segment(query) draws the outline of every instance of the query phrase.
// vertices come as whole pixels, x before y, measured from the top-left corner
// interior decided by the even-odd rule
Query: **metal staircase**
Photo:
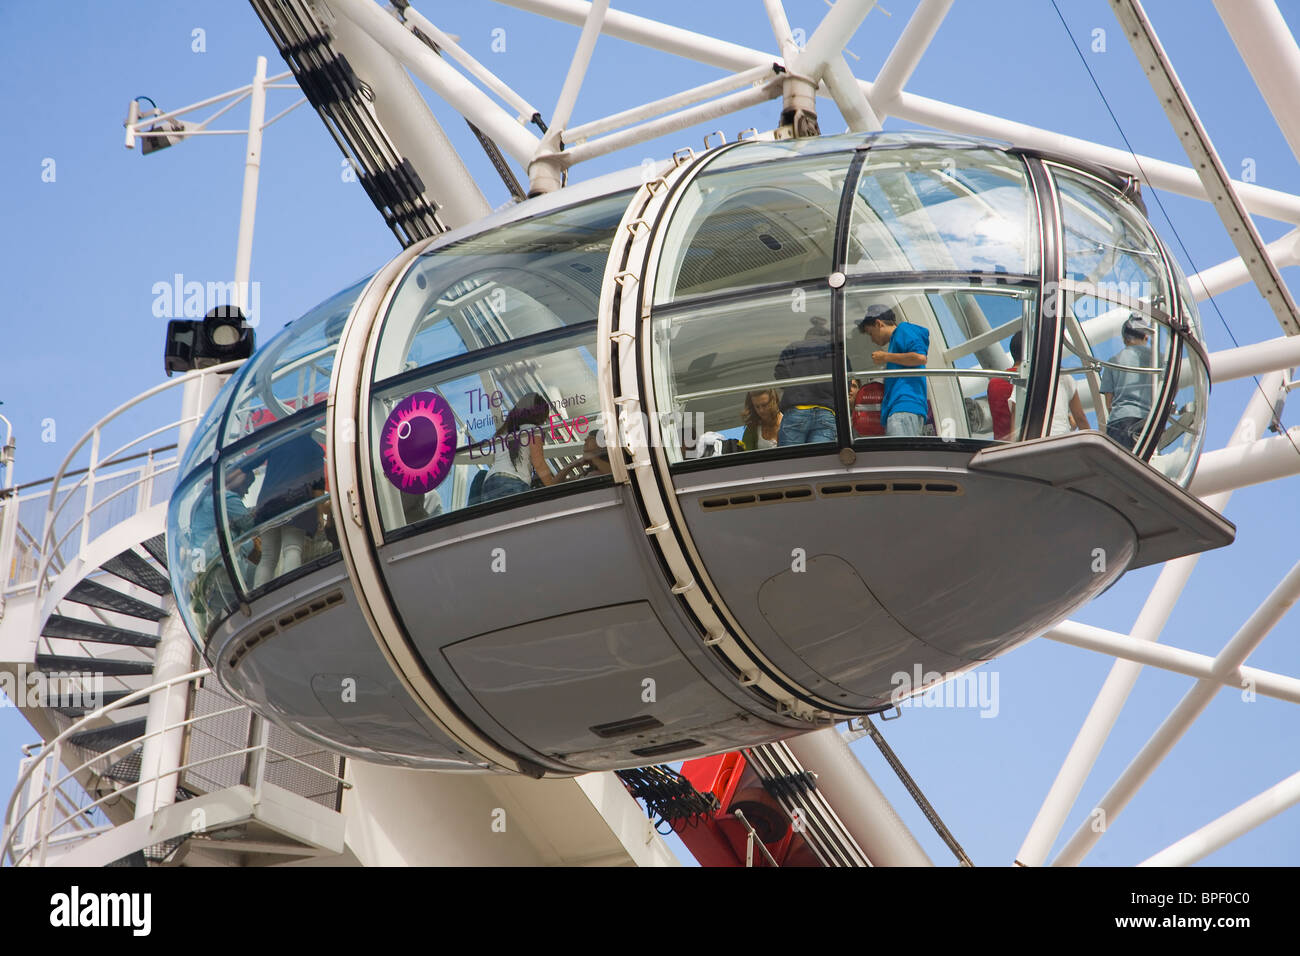
[[[158,683],[154,660],[171,606],[165,538],[166,506],[183,444],[199,415],[190,415],[134,438],[110,455],[99,457],[100,442],[129,410],[132,423],[160,395],[175,402],[176,388],[233,370],[219,366],[169,381],[138,396],[100,421],[73,448],[54,478],[0,495],[0,670],[13,674],[20,710],[47,743],[25,753],[17,786],[6,807],[0,861],[12,865],[123,865],[275,863],[343,852],[341,758],[261,720],[222,692],[204,669]],[[151,738],[182,735],[180,762],[146,771],[144,758]],[[173,693],[185,695],[184,718],[150,729],[151,699]],[[178,443],[143,453],[127,452],[172,430]],[[81,450],[89,449],[88,467],[69,470]],[[44,526],[40,536],[30,532],[38,520]]]

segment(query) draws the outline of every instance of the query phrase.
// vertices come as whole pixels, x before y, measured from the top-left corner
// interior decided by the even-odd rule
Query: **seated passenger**
[[[259,587],[301,566],[308,542],[320,529],[320,511],[318,507],[304,507],[324,492],[324,451],[310,430],[272,449],[269,453],[254,517],[258,524],[270,524],[262,533],[266,551],[266,560],[258,564],[253,586]]]
[[[494,453],[493,465],[484,481],[480,501],[487,501],[529,491],[534,476],[545,486],[554,485],[557,479],[544,459],[543,446],[545,427],[551,413],[550,403],[541,394],[529,393],[518,401],[497,430],[491,443]]]
[[[600,441],[594,432],[585,437],[582,457],[560,473],[559,480],[566,481],[611,474],[612,470],[609,459],[609,450],[601,445]]]
[[[766,389],[747,393],[741,420],[745,427],[741,440],[744,450],[750,451],[768,448],[777,447],[780,427],[783,417],[780,407],[780,394],[774,389]]]
[[[873,362],[885,365],[886,369],[924,368],[927,360],[929,341],[929,330],[911,323],[898,321],[892,309],[878,305],[870,307],[858,326],[860,332],[868,335],[879,348],[872,353]],[[921,376],[886,377],[881,413],[886,435],[892,437],[922,436],[928,409],[925,378]]]
[[[777,380],[826,375],[826,381],[791,385],[783,390],[779,404],[782,419],[778,432],[778,445],[783,446],[807,443],[836,441],[834,384],[830,379],[834,353],[832,337],[825,317],[812,317],[810,327],[803,338],[792,343],[780,353],[773,375]]]

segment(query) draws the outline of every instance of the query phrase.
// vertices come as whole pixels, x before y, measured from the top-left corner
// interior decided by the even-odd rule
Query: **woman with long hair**
[[[481,502],[524,492],[530,489],[534,475],[546,486],[556,483],[557,479],[546,462],[543,452],[546,425],[552,412],[548,399],[537,393],[529,393],[522,397],[508,413],[492,439],[494,455],[493,465],[482,487]]]
[[[750,451],[765,448],[776,447],[781,423],[783,417],[780,407],[780,396],[776,389],[769,388],[750,392],[745,396],[742,420],[745,427],[741,440],[745,450]]]

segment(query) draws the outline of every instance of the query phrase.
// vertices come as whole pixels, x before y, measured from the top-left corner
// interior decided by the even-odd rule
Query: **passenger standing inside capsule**
[[[792,343],[781,352],[774,370],[775,379],[794,379],[825,375],[825,381],[791,385],[784,389],[779,404],[781,420],[777,439],[779,446],[836,441],[834,384],[831,380],[833,357],[833,344],[827,321],[824,317],[813,317],[805,337]]]
[[[555,484],[557,479],[546,462],[542,447],[545,435],[545,427],[551,412],[550,404],[541,394],[529,393],[519,400],[505,418],[492,440],[494,463],[482,487],[481,502],[529,491],[534,474],[546,487]]]
[[[1058,386],[1048,435],[1053,436],[1089,428],[1089,424],[1078,393],[1078,387],[1073,377],[1063,371],[1059,375]],[[997,379],[990,383],[988,391],[989,403],[993,421],[994,437],[999,440],[1012,440],[1016,408],[1023,403],[1024,388],[1004,379]],[[1019,371],[1022,355],[1022,333],[1018,332],[1013,335],[1008,348],[1014,363],[1008,371]]]
[[[908,322],[898,322],[892,309],[878,305],[870,307],[859,325],[859,331],[867,334],[876,345],[883,347],[872,352],[873,362],[885,365],[886,369],[924,368],[928,356],[929,330]],[[881,417],[887,437],[921,436],[928,408],[924,376],[887,377],[881,409]]]
[[[1128,450],[1132,450],[1136,445],[1152,407],[1152,394],[1155,384],[1152,374],[1104,367],[1100,379],[1100,391],[1104,395],[1107,409],[1107,421],[1106,430],[1109,437]],[[1109,360],[1116,365],[1145,368],[1151,365],[1151,352],[1148,342],[1148,334],[1154,329],[1134,312],[1123,324],[1122,333],[1124,348]]]
[[[783,417],[780,407],[780,395],[774,388],[749,392],[746,396],[742,416],[744,426],[741,441],[746,451],[776,447],[779,443],[779,433]]]

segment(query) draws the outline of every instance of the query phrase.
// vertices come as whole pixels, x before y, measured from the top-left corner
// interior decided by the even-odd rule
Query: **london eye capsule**
[[[224,686],[274,722],[362,759],[433,768],[561,775],[640,765],[754,745],[887,707],[937,675],[951,676],[1005,653],[1085,604],[1129,569],[1229,543],[1234,528],[1187,493],[1204,435],[1209,380],[1197,313],[1185,278],[1146,220],[1137,181],[1118,171],[992,142],[917,133],[738,143],[664,164],[648,182],[636,171],[562,189],[408,249],[382,269],[291,324],[233,376],[195,433],[170,505],[168,536],[174,592],[189,629]]]

